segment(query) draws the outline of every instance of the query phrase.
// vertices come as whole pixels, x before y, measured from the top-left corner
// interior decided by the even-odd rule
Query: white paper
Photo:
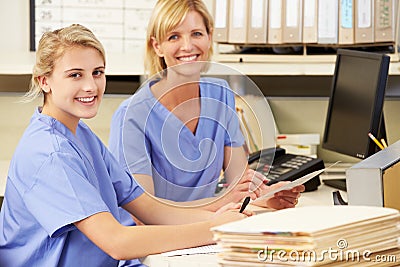
[[[216,0],[215,13],[215,28],[225,28],[227,27],[226,22],[227,24],[227,0]]]
[[[311,179],[325,171],[325,169],[321,169],[308,174],[291,182],[284,185],[271,191],[270,191],[266,194],[258,198],[257,200],[260,199],[265,199],[271,197],[276,193],[285,190],[289,190],[299,185],[303,184]]]
[[[251,12],[251,28],[262,28],[263,26],[264,8],[264,4],[266,3],[262,0],[254,0],[252,1]]]
[[[338,30],[338,2],[331,0],[319,0],[318,5],[318,39],[327,39],[331,42],[335,43],[338,35],[337,28]]]
[[[241,28],[245,27],[245,20],[246,4],[245,0],[233,0],[233,7],[232,5],[233,11],[233,17],[236,18],[232,20],[233,26],[233,28],[238,29],[236,28]]]
[[[218,253],[223,251],[222,247],[216,244],[214,245],[210,245],[202,246],[191,248],[176,250],[162,253],[159,255],[166,256],[177,256],[186,255],[201,254]]]
[[[372,23],[371,21],[372,19],[371,0],[359,0],[357,7],[358,17],[358,28],[367,28],[371,27]]]
[[[299,4],[299,0],[286,0],[286,26],[289,27],[298,27],[298,21],[300,5]]]
[[[314,27],[315,18],[316,14],[315,10],[316,0],[305,0],[304,3],[304,27]]]
[[[275,29],[280,29],[281,27],[281,15],[282,15],[281,11],[282,7],[282,3],[281,0],[270,0],[270,13],[269,11],[270,19],[270,28]]]
[[[276,193],[285,190],[289,190],[299,185],[301,185],[305,183],[311,179],[337,164],[341,161],[338,161],[334,163],[327,168],[323,168],[323,169],[312,172],[305,175],[295,180],[280,187],[275,189],[260,197],[256,200],[261,199],[265,199],[271,197]]]

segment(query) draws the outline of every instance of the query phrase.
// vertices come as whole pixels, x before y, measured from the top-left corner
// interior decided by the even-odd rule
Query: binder
[[[213,37],[215,42],[222,43],[227,43],[228,41],[229,17],[229,0],[214,0],[214,16],[215,20],[214,25],[214,35]]]
[[[267,33],[268,27],[267,29],[268,6],[268,0],[250,0],[249,6],[248,23],[247,43],[252,44],[267,44]]]
[[[228,41],[229,43],[238,44],[242,44],[246,42],[247,38],[247,15],[248,11],[247,8],[247,4],[248,4],[246,0],[230,0],[230,7],[229,22]]]
[[[396,9],[394,0],[376,0],[375,5],[375,29],[374,34],[375,38],[375,42],[395,42],[395,27],[396,29],[395,16],[396,18],[395,11]]]
[[[281,44],[282,42],[282,12],[283,14],[282,7],[282,1],[280,0],[269,0],[268,17],[268,35],[267,39],[269,44]]]
[[[318,1],[316,0],[303,0],[303,43],[317,43],[317,38],[318,34],[317,27],[318,21],[317,17],[318,7]]]
[[[303,15],[302,8],[302,0],[284,0],[284,6],[283,11],[284,9],[283,38],[283,43],[302,43],[302,13]]]
[[[318,3],[318,43],[325,44],[337,44],[338,42],[338,0],[319,0]]]
[[[340,0],[339,7],[339,44],[353,44],[354,42],[354,9],[353,0]]]
[[[373,0],[355,0],[355,43],[374,43],[374,5]]]

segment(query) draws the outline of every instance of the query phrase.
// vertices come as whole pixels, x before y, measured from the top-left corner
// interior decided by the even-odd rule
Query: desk
[[[218,267],[217,258],[218,256],[215,254],[206,254],[188,255],[169,257],[163,256],[159,254],[155,255],[151,255],[143,259],[143,263],[149,266],[154,267]],[[322,184],[316,191],[303,193],[299,200],[298,206],[319,206],[323,205],[326,206],[333,205],[333,199],[332,192],[337,191],[337,189]],[[341,195],[342,195],[345,201],[347,201],[347,197],[346,192],[341,191]]]

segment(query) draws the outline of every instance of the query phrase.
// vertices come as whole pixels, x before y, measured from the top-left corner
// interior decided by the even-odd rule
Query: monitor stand
[[[332,164],[332,166],[327,168],[325,172],[326,176],[321,179],[324,184],[331,187],[344,191],[348,191],[346,189],[346,170],[354,165],[354,163],[344,162],[337,162]]]
[[[322,180],[325,185],[338,189],[343,191],[347,191],[346,184],[346,179],[344,178],[342,179],[324,179]]]

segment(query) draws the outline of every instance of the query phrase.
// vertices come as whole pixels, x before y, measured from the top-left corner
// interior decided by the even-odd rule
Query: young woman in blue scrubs
[[[9,168],[5,196],[0,215],[0,266],[118,266],[122,260],[129,260],[164,251],[213,243],[210,227],[246,217],[246,214],[229,211],[216,213],[195,209],[185,209],[167,205],[146,194],[116,160],[99,139],[81,119],[89,119],[96,115],[105,90],[105,54],[102,45],[88,29],[79,25],[72,25],[65,28],[44,34],[39,43],[33,72],[31,88],[26,97],[32,98],[44,94],[44,105],[36,109],[16,149]],[[121,225],[119,207],[122,207],[145,223],[151,225],[130,227]],[[131,266],[141,266],[140,261],[127,261]],[[160,227],[154,224],[167,224]]]
[[[201,73],[212,54],[212,39],[213,21],[203,2],[199,0],[181,0],[177,1],[159,0],[154,9],[147,29],[146,60],[145,64],[151,78],[130,98],[123,102],[113,116],[111,127],[109,144],[110,150],[147,191],[159,198],[192,205],[206,203],[205,209],[216,210],[227,203],[240,201],[248,196],[254,199],[264,194],[273,187],[280,187],[281,183],[269,187],[264,184],[266,179],[260,174],[248,168],[246,154],[243,148],[244,139],[239,127],[239,121],[236,115],[234,94],[225,80],[213,78],[201,78]],[[294,207],[300,194],[304,190],[304,186],[299,186],[294,189],[280,192],[268,200],[252,202],[253,204],[278,209]],[[222,170],[229,186],[229,193],[219,198],[213,196]]]

